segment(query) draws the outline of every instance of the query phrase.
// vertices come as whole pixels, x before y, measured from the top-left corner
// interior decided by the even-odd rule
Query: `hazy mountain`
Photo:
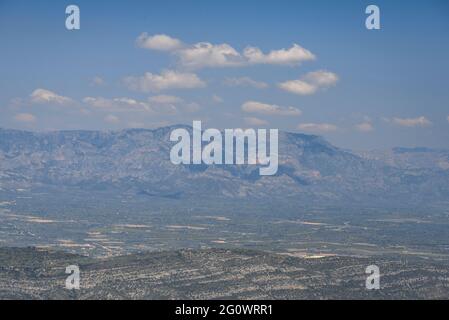
[[[155,196],[182,198],[193,197],[197,199],[204,197],[217,197],[222,199],[243,198],[267,198],[282,201],[292,199],[305,202],[361,202],[365,204],[413,204],[444,201],[449,200],[449,169],[442,161],[447,161],[447,153],[438,153],[435,157],[433,151],[397,149],[379,156],[367,153],[359,155],[337,148],[318,136],[281,132],[279,138],[279,169],[277,175],[261,177],[257,166],[212,166],[200,165],[178,166],[172,164],[169,159],[170,148],[174,143],[169,141],[170,132],[176,127],[166,127],[153,130],[135,129],[109,132],[91,131],[60,131],[40,133],[0,129],[0,188],[7,190],[42,188],[52,186],[139,193]],[[411,160],[437,157],[441,160]]]
[[[358,153],[364,158],[381,161],[391,166],[403,169],[417,169],[440,170],[449,170],[449,150],[434,149],[421,147],[415,148],[401,148],[397,147],[392,149],[363,152]]]

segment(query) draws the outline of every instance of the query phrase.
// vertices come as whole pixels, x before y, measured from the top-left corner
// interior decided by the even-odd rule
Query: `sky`
[[[35,131],[88,129],[93,130],[117,130],[125,128],[153,128],[175,124],[192,124],[192,120],[201,120],[204,128],[274,128],[287,131],[321,135],[339,147],[359,150],[392,148],[396,146],[415,147],[449,148],[449,1],[296,1],[192,1],[15,1],[0,0],[0,127]],[[369,30],[365,27],[366,7],[375,3],[380,9],[380,30]],[[76,4],[80,10],[80,30],[66,29],[66,6]]]

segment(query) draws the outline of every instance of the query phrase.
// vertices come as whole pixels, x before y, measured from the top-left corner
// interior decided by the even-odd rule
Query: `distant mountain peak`
[[[279,169],[277,175],[270,177],[260,177],[254,173],[259,169],[254,165],[224,165],[220,166],[194,165],[177,166],[170,162],[169,155],[173,143],[169,139],[170,132],[177,128],[192,129],[187,125],[173,125],[154,129],[127,129],[115,131],[94,131],[84,130],[40,132],[0,129],[0,189],[8,190],[56,187],[80,188],[84,190],[113,190],[121,192],[131,192],[152,197],[162,197],[180,201],[185,198],[201,199],[206,196],[226,199],[239,198],[269,199],[273,201],[293,201],[327,203],[335,203],[339,201],[391,202],[412,203],[408,196],[413,193],[413,201],[449,200],[449,153],[425,153],[425,149],[411,149],[415,152],[400,153],[407,149],[397,149],[398,153],[355,154],[334,146],[320,136],[286,132],[279,132]]]

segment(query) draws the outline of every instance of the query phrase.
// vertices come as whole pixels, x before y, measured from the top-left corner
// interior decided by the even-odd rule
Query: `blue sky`
[[[386,148],[396,146],[421,146],[449,148],[449,61],[449,1],[443,1],[132,1],[0,1],[0,111],[0,127],[33,130],[76,129],[118,129],[130,127],[155,127],[179,123],[191,124],[192,120],[202,120],[205,127],[229,128],[244,127],[264,127],[322,135],[340,147],[359,149]],[[69,31],[65,28],[65,7],[70,4],[78,5],[81,12],[81,30]],[[366,30],[365,25],[365,8],[370,4],[377,4],[381,11],[381,30]]]

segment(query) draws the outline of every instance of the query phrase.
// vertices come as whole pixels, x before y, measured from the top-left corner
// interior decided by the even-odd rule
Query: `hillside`
[[[375,260],[381,271],[381,290],[370,291],[365,288],[365,268],[375,261],[366,258],[332,257],[326,258],[304,259],[251,250],[185,250],[168,252],[146,253],[96,260],[60,252],[44,251],[31,248],[0,248],[0,299],[20,298],[25,299],[362,299],[432,299],[445,299],[449,294],[449,270],[446,265],[417,260],[411,261],[384,258]],[[78,292],[65,289],[65,267],[70,264],[77,264],[80,268],[81,288]]]

